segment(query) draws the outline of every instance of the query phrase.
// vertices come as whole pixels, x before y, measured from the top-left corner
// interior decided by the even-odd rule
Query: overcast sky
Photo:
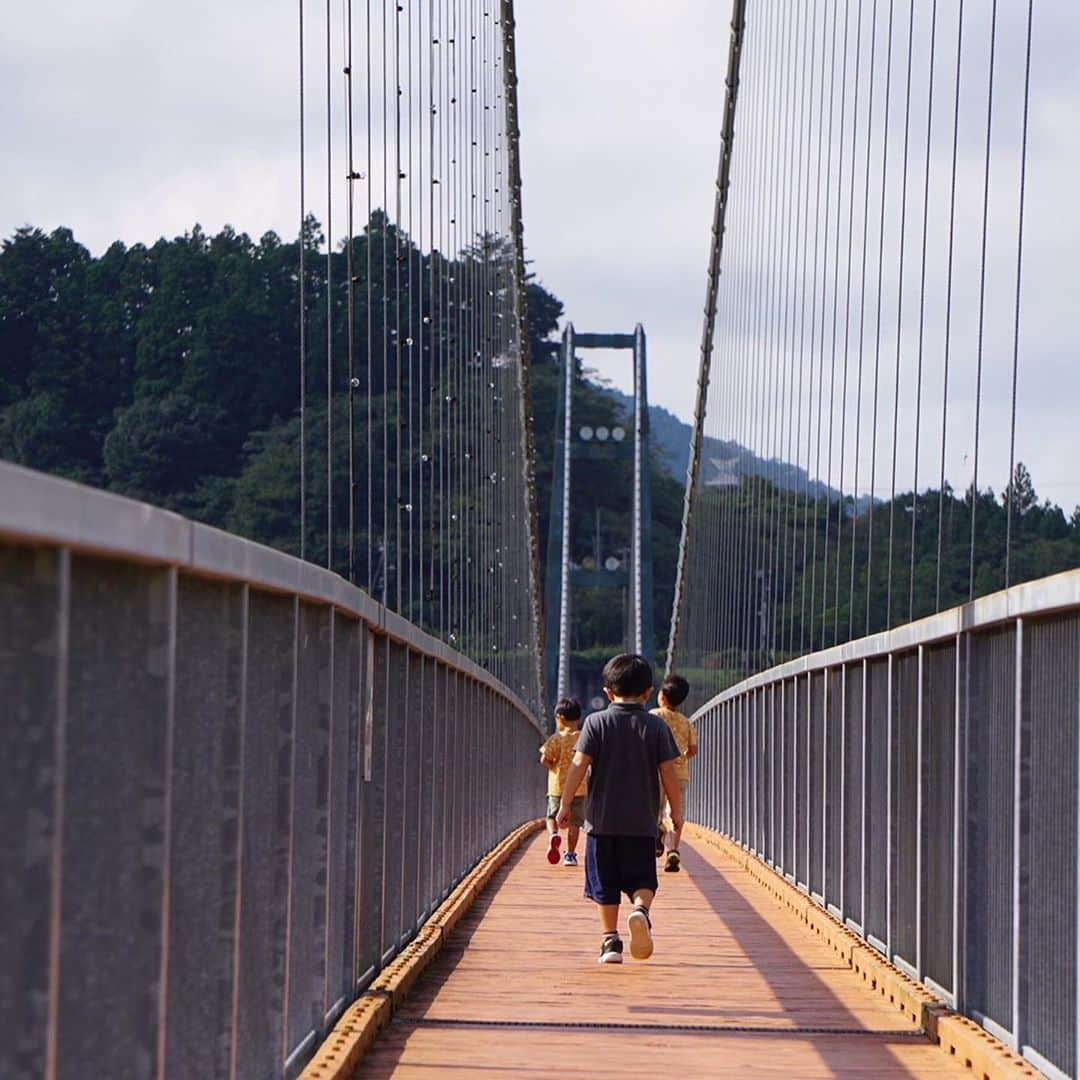
[[[7,4],[0,46],[1,111],[0,236],[22,225],[67,226],[96,254],[117,237],[129,243],[180,234],[197,222],[213,232],[227,222],[255,236],[268,229],[295,235],[297,209],[296,6],[276,0],[188,0],[181,5],[144,0],[50,0],[34,4]],[[642,322],[649,337],[651,399],[688,418],[692,410],[729,34],[730,0],[518,0],[526,246],[535,273],[564,303],[579,331],[620,331]],[[1080,105],[1080,33],[1073,0],[1038,0],[1037,8],[1028,237],[1025,272],[1025,351],[1021,358],[1021,456],[1031,464],[1037,485],[1070,507],[1077,501],[1075,406],[1080,394],[1080,370],[1072,340],[1076,295],[1073,253],[1080,242],[1075,194],[1080,153],[1074,118]],[[619,386],[629,385],[626,359],[595,358]]]
[[[144,0],[102,0],[98,5],[61,1],[7,6],[0,46],[0,84],[9,107],[0,112],[0,131],[6,164],[0,172],[0,235],[28,222],[47,229],[65,223],[96,254],[117,237],[129,243],[182,233],[196,222],[213,231],[228,223],[255,236],[270,228],[292,236],[297,215],[295,3],[189,0],[180,6]],[[649,335],[652,398],[688,416],[692,405],[729,23],[729,1],[681,0],[660,5],[647,0],[520,0],[518,11],[527,248],[535,273],[563,302],[581,330],[630,330],[640,321]],[[596,357],[598,365],[626,386],[628,367]]]

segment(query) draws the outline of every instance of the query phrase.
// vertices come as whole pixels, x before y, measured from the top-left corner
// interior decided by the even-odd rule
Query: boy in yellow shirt
[[[695,756],[698,750],[696,731],[688,718],[679,710],[689,693],[689,683],[682,676],[672,675],[665,679],[658,696],[659,707],[651,711],[663,719],[670,730],[680,754],[675,764],[676,774],[682,796],[682,804],[685,808],[689,781],[689,759]],[[679,848],[683,825],[666,829],[667,806],[662,806],[660,816],[660,831],[664,834],[662,850],[658,850],[657,855],[665,854],[664,872],[679,872],[681,867]]]
[[[581,705],[576,699],[563,698],[555,706],[556,732],[544,743],[540,751],[541,762],[548,770],[546,820],[549,836],[549,844],[546,855],[550,864],[557,865],[560,860],[559,852],[561,840],[556,820],[567,774],[571,766],[580,731]],[[571,802],[566,851],[562,858],[563,866],[574,867],[579,866],[576,851],[581,827],[584,823],[584,811],[587,780],[583,779]]]

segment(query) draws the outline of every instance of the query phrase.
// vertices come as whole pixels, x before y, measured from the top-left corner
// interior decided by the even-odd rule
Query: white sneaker
[[[652,955],[654,946],[651,931],[651,924],[647,910],[641,907],[635,907],[628,917],[627,924],[630,936],[630,953],[633,958],[639,960],[646,960]]]
[[[612,938],[605,938],[602,943],[601,952],[597,961],[602,964],[623,964],[623,943],[618,937]]]
[[[579,865],[577,855],[576,853],[567,851],[563,856],[563,865],[567,867],[576,867]]]

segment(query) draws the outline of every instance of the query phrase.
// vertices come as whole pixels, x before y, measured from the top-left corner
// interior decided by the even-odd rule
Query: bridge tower
[[[547,684],[552,701],[571,692],[571,635],[574,588],[601,587],[627,590],[627,640],[629,648],[652,661],[654,652],[653,583],[646,336],[640,323],[631,334],[577,333],[571,323],[565,328],[560,355],[560,376],[546,578]],[[594,571],[573,564],[571,498],[574,460],[602,457],[633,457],[633,502],[629,558],[626,564],[612,570],[599,565]],[[632,439],[607,436],[575,425],[573,403],[577,355],[577,349],[630,350],[633,372]]]

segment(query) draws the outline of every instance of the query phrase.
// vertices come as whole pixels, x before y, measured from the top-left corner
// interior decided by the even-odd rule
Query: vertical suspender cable
[[[1025,70],[1021,143],[1021,164],[1019,194],[1016,270],[1010,417],[1009,497],[1007,507],[1005,566],[1005,588],[1010,586],[1011,555],[1015,492],[1015,454],[1021,296],[1025,201],[1032,42],[1033,0],[1029,0],[1026,25]]]
[[[404,611],[405,588],[403,559],[408,552],[402,533],[409,526],[403,471],[406,467],[403,429],[406,422],[407,403],[403,402],[403,383],[402,260],[402,182],[404,178],[402,156],[401,19],[404,5],[395,3],[393,33],[394,62],[392,76],[394,111],[394,247],[393,251],[394,317],[392,330],[394,357],[394,459],[395,463],[394,594],[394,608],[399,614]]]
[[[964,0],[960,0],[958,10],[956,60],[953,120],[949,223],[945,302],[942,409],[937,552],[936,566],[935,611],[941,611],[941,594],[943,546],[945,527],[946,463],[952,324],[952,310],[955,242],[960,100],[964,21]]]
[[[389,428],[391,421],[389,405],[390,399],[389,356],[389,268],[387,264],[389,220],[389,184],[387,88],[387,43],[386,2],[381,2],[381,53],[382,61],[380,94],[382,105],[382,208],[380,216],[381,260],[381,277],[380,281],[382,388],[381,404],[382,450],[380,465],[382,494],[381,537],[379,556],[380,599],[384,605],[390,605],[390,551],[391,543],[389,474],[391,466]],[[397,533],[393,533],[395,547]]]
[[[843,392],[841,408],[843,427],[841,438],[840,472],[841,482],[837,533],[833,636],[835,642],[840,642],[840,590],[844,519],[846,515],[845,490],[845,468],[847,444],[846,420],[847,416],[851,337],[851,292],[854,246],[855,216],[856,165],[858,141],[862,58],[863,6],[860,2],[857,6],[855,47],[854,98],[852,111],[850,152],[851,166],[847,229],[848,237],[846,263]],[[852,534],[854,538],[858,504],[857,484],[853,483],[851,491],[853,506]],[[854,604],[854,577],[850,575],[848,600],[849,620],[848,638],[850,636],[850,619]],[[859,414],[858,390],[856,390],[856,418]],[[854,551],[852,547],[851,569],[854,567]],[[856,451],[854,465],[856,474],[858,464]],[[856,420],[856,442],[858,437]]]
[[[355,394],[358,383],[356,375],[356,287],[354,182],[358,177],[355,170],[353,113],[354,109],[352,72],[353,58],[353,37],[352,0],[346,0],[345,25],[345,88],[347,181],[346,186],[347,208],[347,234],[346,261],[347,298],[348,434],[348,538],[347,569],[349,582],[356,582],[356,544],[355,529],[356,507],[355,414]]]
[[[930,43],[930,58],[924,176],[920,274],[920,292],[917,355],[916,399],[913,480],[912,488],[908,614],[909,622],[914,618],[914,590],[917,534],[919,465],[922,419],[922,395],[924,364],[924,344],[926,289],[926,274],[932,150],[934,91],[935,85],[937,33],[937,0],[933,0],[931,14]]]
[[[870,224],[870,184],[873,140],[873,125],[876,77],[876,52],[878,0],[874,0],[871,18],[870,41],[870,62],[868,78],[868,96],[866,126],[866,149],[864,161],[864,183],[862,217],[862,243],[860,269],[859,339],[856,384],[856,428],[854,452],[853,492],[857,506],[860,498],[859,481],[862,447],[862,407],[866,333],[866,281]],[[853,523],[851,543],[850,600],[848,639],[855,636],[855,599],[857,528]],[[868,565],[866,575],[867,606],[869,602],[870,578]],[[872,498],[867,504],[867,533],[872,509]]]
[[[997,0],[993,0],[991,11],[991,22],[985,145],[980,270],[980,289],[977,342],[975,409],[970,525],[969,568],[969,601],[975,596],[975,575],[976,523],[979,494],[978,486],[980,442],[983,355],[985,320],[986,272],[987,262],[987,242],[989,227],[989,200],[994,84],[996,50]]]
[[[909,1],[909,11],[905,90],[904,127],[901,176],[900,241],[898,275],[892,442],[889,518],[889,536],[887,558],[886,603],[885,627],[889,629],[892,625],[892,615],[897,463],[899,428],[899,405],[901,384],[904,277],[907,231],[909,151],[910,144],[911,91],[914,38],[914,0]]]
[[[374,417],[373,404],[375,396],[373,381],[375,369],[374,319],[372,199],[372,70],[371,53],[372,31],[371,0],[366,0],[365,42],[366,116],[366,218],[364,231],[366,332],[365,367],[366,411],[365,439],[366,491],[365,550],[366,557],[364,585],[370,593],[375,591],[373,553],[375,529],[374,465]]]
[[[821,646],[827,646],[827,611],[829,595],[830,535],[833,495],[833,450],[835,439],[836,363],[837,321],[838,317],[840,248],[842,230],[841,217],[844,169],[843,147],[847,110],[847,66],[850,4],[845,0],[844,13],[843,49],[840,68],[840,122],[837,140],[838,179],[836,185],[836,202],[834,216],[834,229],[830,365],[829,418],[826,442],[826,462],[825,527],[823,561],[823,582],[821,604]],[[833,100],[835,81],[834,73],[830,91],[830,162],[832,153]],[[833,62],[835,72],[835,41],[836,10],[834,7]],[[842,494],[837,504],[838,520],[843,512]]]
[[[886,68],[884,100],[884,120],[882,140],[882,158],[878,253],[878,268],[876,293],[875,344],[872,417],[870,498],[868,506],[867,549],[866,567],[867,573],[866,620],[865,633],[870,634],[872,625],[873,576],[873,534],[876,485],[878,413],[880,381],[881,331],[887,186],[888,144],[892,74],[892,48],[894,17],[894,0],[889,0],[889,12],[886,45]]]
[[[306,462],[305,458],[306,426],[306,269],[305,261],[306,231],[305,106],[304,17],[304,0],[299,0],[298,7],[299,69],[299,190],[300,212],[299,253],[299,479],[300,496],[299,505],[299,555],[302,560],[306,553]]]
[[[333,283],[332,266],[334,253],[332,212],[333,200],[332,143],[332,33],[331,0],[326,0],[325,11],[326,24],[325,35],[326,162],[326,242],[327,246],[326,261],[326,492],[326,526],[327,532],[326,567],[332,570],[333,558],[333,498],[332,475],[333,462],[332,419],[333,395]]]

